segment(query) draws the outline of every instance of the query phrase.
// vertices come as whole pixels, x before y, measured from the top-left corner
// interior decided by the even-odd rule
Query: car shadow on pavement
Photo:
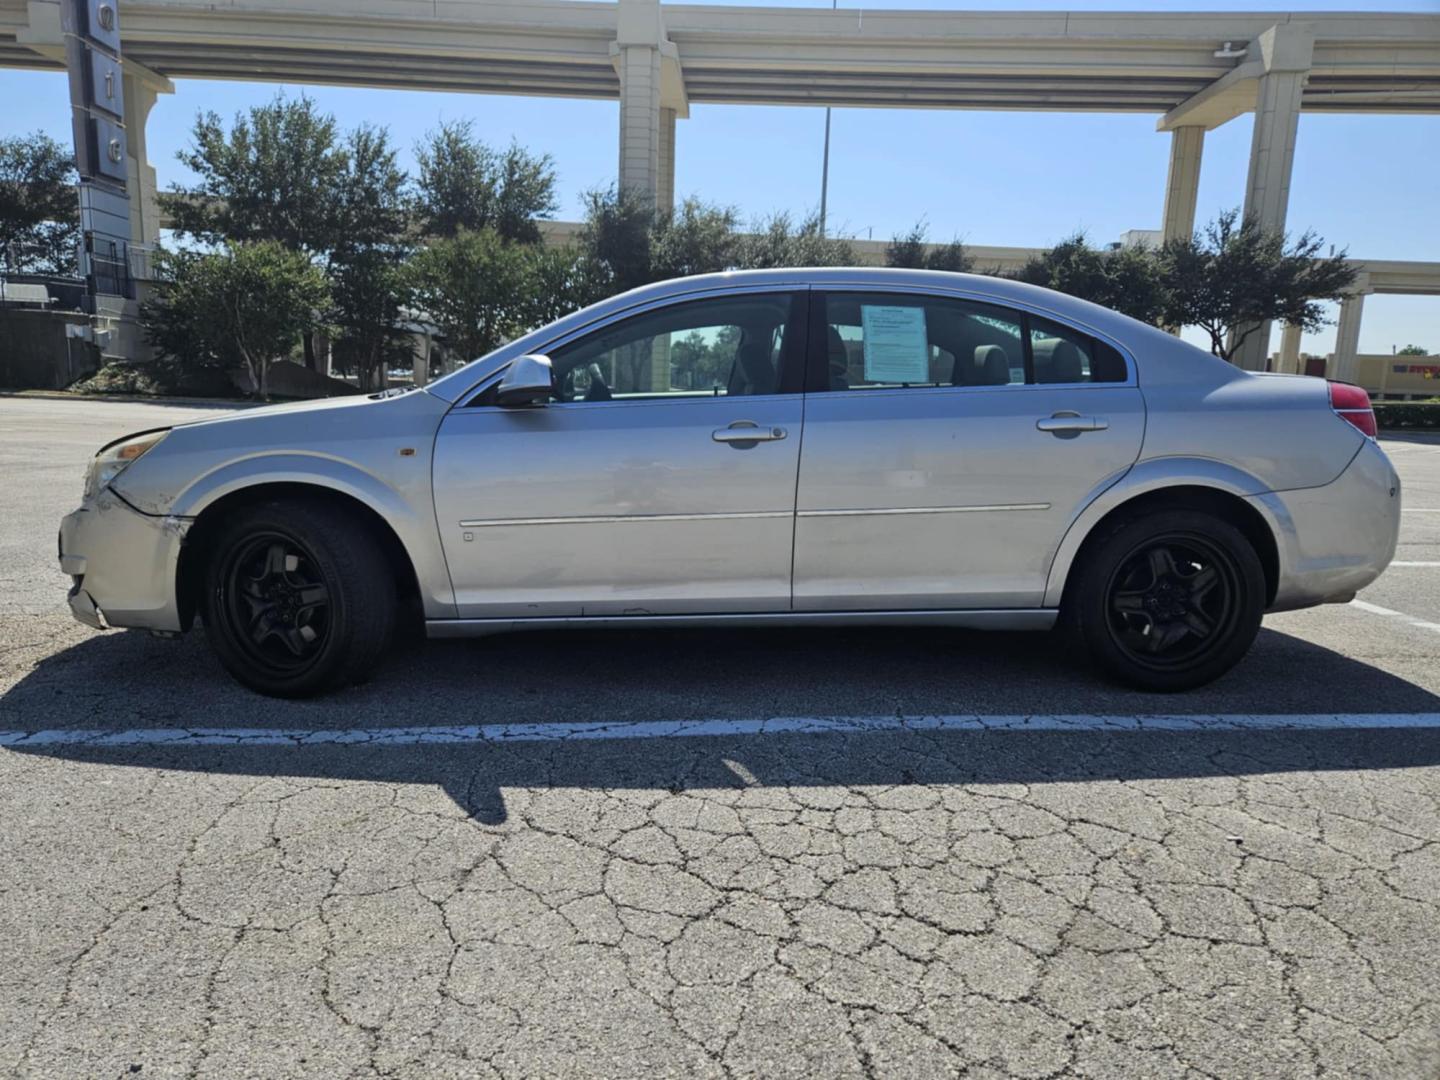
[[[986,786],[1225,778],[1305,772],[1418,768],[1440,764],[1440,729],[1389,728],[1357,730],[953,731],[907,731],[796,733],[500,743],[276,746],[158,745],[102,747],[81,745],[10,747],[10,751],[82,763],[266,778],[439,786],[475,822],[501,826],[508,820],[507,792],[564,790],[625,791],[676,795],[758,787],[800,789],[956,785]]]
[[[315,701],[281,702],[251,694],[227,680],[198,634],[170,643],[133,633],[98,635],[44,658],[0,699],[0,731],[228,729],[319,732],[443,726],[812,717],[1058,714],[1142,715],[1440,713],[1440,696],[1403,678],[1283,633],[1265,629],[1249,659],[1227,678],[1191,694],[1158,697],[1102,682],[1053,635],[894,630],[555,633],[401,646],[374,683]],[[605,740],[363,745],[198,745],[179,742],[103,747],[70,742],[8,747],[12,752],[84,762],[224,774],[438,785],[481,824],[506,820],[505,791],[525,788],[638,789],[656,792],[772,785],[808,787],[931,784],[1016,784],[1216,777],[1282,772],[1416,767],[1440,763],[1440,728],[1195,730],[874,730],[642,737]]]

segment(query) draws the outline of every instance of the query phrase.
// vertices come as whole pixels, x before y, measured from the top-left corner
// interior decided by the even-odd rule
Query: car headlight
[[[87,473],[85,487],[85,498],[90,498],[109,485],[121,472],[165,438],[170,429],[158,430],[129,437],[103,447],[95,456]]]

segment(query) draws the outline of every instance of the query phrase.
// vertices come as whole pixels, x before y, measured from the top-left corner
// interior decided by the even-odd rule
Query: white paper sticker
[[[864,355],[864,373],[867,381],[882,383],[925,383],[929,381],[929,347],[923,306],[902,306],[861,305]]]

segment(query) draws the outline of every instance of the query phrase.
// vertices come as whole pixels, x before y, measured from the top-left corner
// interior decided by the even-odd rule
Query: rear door
[[[1076,513],[1134,464],[1142,443],[1145,410],[1130,362],[1113,346],[1075,329],[1023,311],[954,297],[887,291],[816,292],[812,296],[811,369],[797,499],[794,603],[796,611],[1039,607],[1057,545]]]
[[[756,290],[661,306],[592,330],[549,350],[557,385],[551,402],[538,407],[504,408],[485,395],[448,413],[435,447],[434,484],[440,531],[462,619],[712,612],[769,612],[789,609],[795,496],[803,408],[804,290]]]

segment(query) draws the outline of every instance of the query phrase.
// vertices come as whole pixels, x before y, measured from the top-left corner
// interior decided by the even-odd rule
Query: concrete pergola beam
[[[1212,130],[1254,108],[1259,80],[1264,73],[1263,65],[1259,59],[1249,59],[1244,62],[1164,114],[1157,122],[1157,132],[1171,132],[1186,128],[1199,128],[1202,132]]]

